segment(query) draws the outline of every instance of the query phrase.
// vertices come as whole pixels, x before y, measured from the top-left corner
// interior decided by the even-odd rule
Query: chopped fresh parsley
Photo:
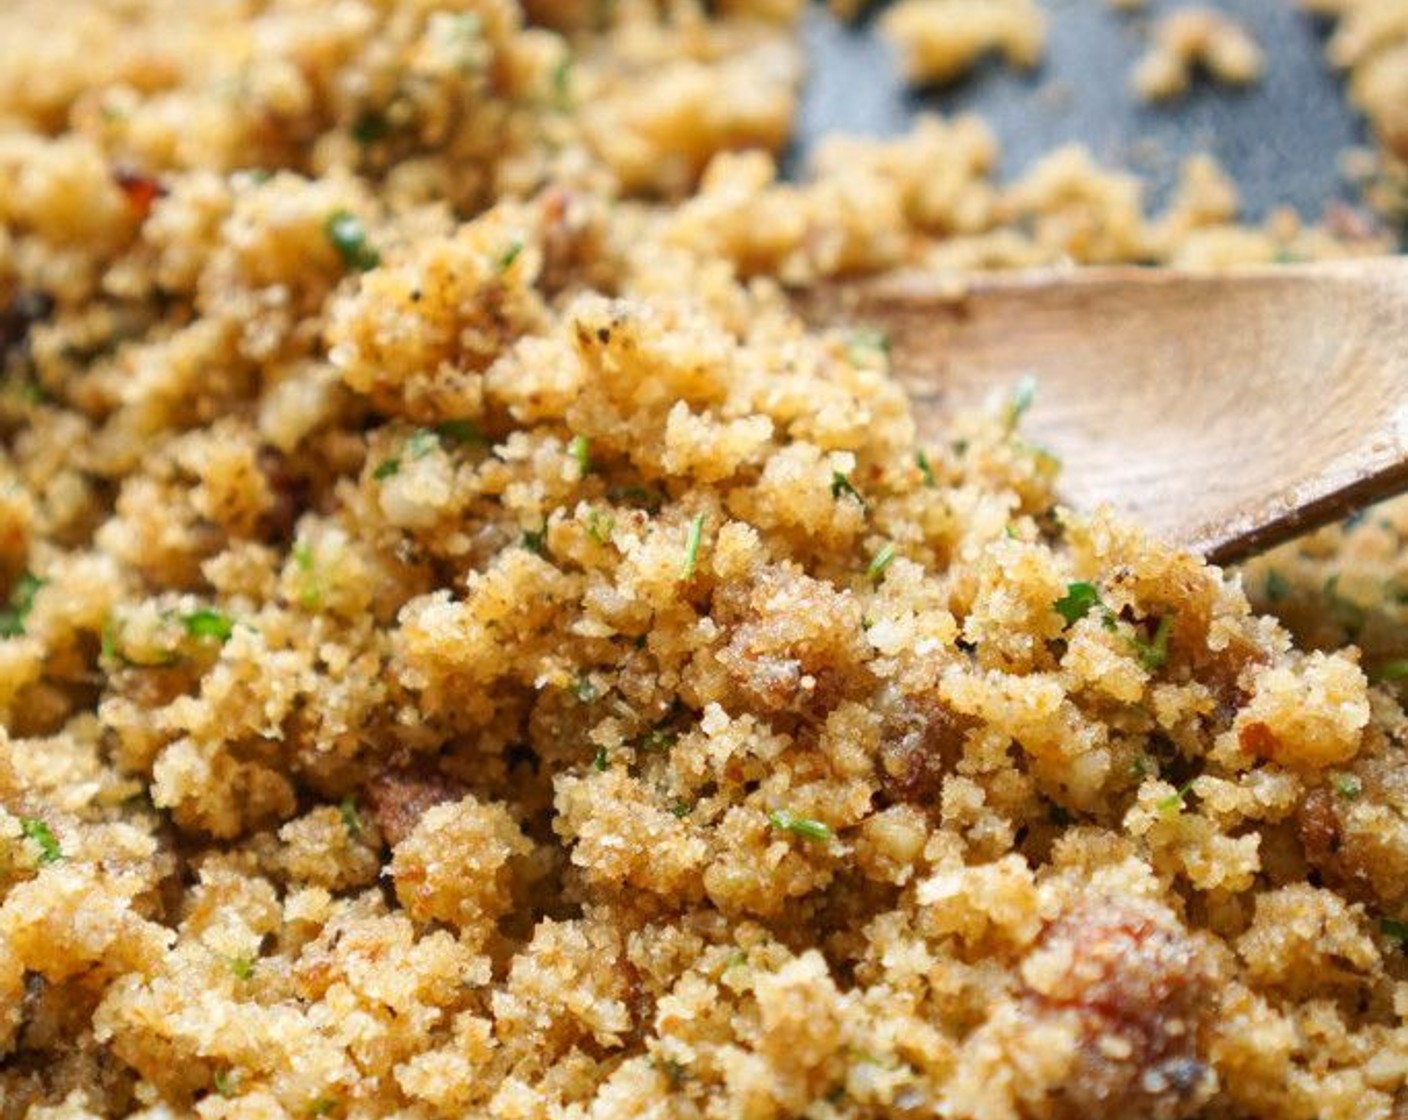
[[[825,823],[811,818],[798,816],[785,809],[768,812],[768,820],[774,828],[814,841],[825,841],[831,839],[833,835],[832,831]]]
[[[25,623],[32,608],[36,594],[46,581],[26,569],[17,579],[10,593],[7,604],[0,612],[0,638],[8,638],[20,636],[25,633]]]
[[[1130,768],[1132,776],[1141,780],[1150,774],[1150,763],[1148,757],[1142,754],[1135,757]]]
[[[518,258],[524,249],[524,242],[520,239],[514,239],[498,258],[497,267],[500,272],[506,272]]]
[[[450,419],[442,422],[435,426],[434,431],[441,441],[459,444],[470,443],[488,444],[489,440],[479,429],[475,423],[466,419]]]
[[[669,750],[678,740],[678,734],[665,728],[655,728],[645,733],[639,741],[639,749],[648,752],[659,752]]]
[[[342,821],[350,837],[354,839],[360,839],[363,835],[363,826],[356,800],[351,797],[347,797],[340,803],[339,810]]]
[[[596,751],[592,763],[593,769],[599,772],[603,772],[607,770],[609,766],[609,762],[607,750],[604,746],[599,746]]]
[[[372,472],[373,480],[382,481],[397,474],[401,465],[399,457],[391,457],[378,464]]]
[[[846,352],[852,363],[862,363],[875,354],[886,355],[890,352],[890,339],[884,331],[874,328],[858,328],[849,335],[846,345]]]
[[[321,586],[316,569],[313,551],[307,543],[300,542],[292,548],[292,558],[301,578],[298,596],[300,604],[309,609],[316,609],[320,604],[322,595]]]
[[[181,621],[188,635],[195,638],[212,639],[223,643],[232,635],[234,623],[230,616],[214,608],[203,608],[182,616]]]
[[[849,496],[863,507],[867,504],[864,499],[845,473],[838,471],[833,471],[830,489],[833,499],[839,500],[843,495]]]
[[[598,543],[604,545],[610,542],[615,526],[615,517],[592,508],[587,515],[586,530],[589,537]]]
[[[599,698],[600,692],[597,686],[590,676],[586,674],[580,674],[575,680],[572,690],[578,701],[584,704],[590,703]]]
[[[1354,774],[1338,773],[1331,776],[1331,781],[1338,794],[1348,800],[1358,799],[1363,793],[1363,786],[1361,780]]]
[[[1265,593],[1267,600],[1274,603],[1283,601],[1289,594],[1291,589],[1288,580],[1276,569],[1268,569],[1265,581]]]
[[[1083,618],[1093,609],[1102,605],[1099,591],[1095,584],[1087,581],[1077,581],[1067,585],[1066,594],[1053,602],[1053,609],[1070,625]]]
[[[224,1099],[233,1096],[237,1083],[228,1070],[217,1070],[213,1076],[212,1081],[215,1092]]]
[[[568,452],[577,463],[580,477],[584,477],[591,472],[591,461],[589,440],[585,436],[578,434],[573,437],[568,446]]]
[[[936,486],[936,477],[926,453],[921,449],[915,453],[915,462],[927,486],[932,487]]]
[[[229,970],[241,981],[250,981],[253,977],[256,966],[256,958],[251,955],[241,954],[228,959]]]
[[[571,56],[565,56],[554,68],[551,76],[552,98],[552,104],[559,111],[569,111],[572,107],[572,93],[571,86],[572,60]]]
[[[20,817],[22,834],[37,845],[41,851],[37,862],[41,865],[49,865],[64,859],[60,844],[50,828],[44,820],[34,817]]]
[[[1191,779],[1176,789],[1174,793],[1160,799],[1156,804],[1156,808],[1162,813],[1176,814],[1184,807],[1186,798],[1196,779]]]
[[[1338,590],[1340,575],[1337,573],[1328,577],[1323,586],[1323,593],[1328,603],[1331,615],[1340,626],[1351,634],[1356,634],[1363,626],[1366,620],[1365,610],[1355,602],[1341,595]]]
[[[390,125],[385,116],[375,111],[367,111],[360,115],[352,127],[352,136],[359,145],[368,146],[377,142],[385,137],[390,130]]]
[[[1152,641],[1147,641],[1136,636],[1131,639],[1136,656],[1145,669],[1151,672],[1161,669],[1167,662],[1169,651],[1169,642],[1172,626],[1172,615],[1167,615],[1159,620]]]
[[[886,542],[870,561],[866,571],[867,577],[873,581],[878,581],[895,557],[895,547],[893,542]]]
[[[698,556],[700,549],[705,518],[704,514],[700,513],[693,518],[687,531],[684,557],[680,569],[680,579],[689,580],[693,578],[696,571]]]
[[[1382,935],[1402,945],[1408,944],[1408,923],[1390,918],[1380,918],[1379,928]]]
[[[1380,664],[1372,675],[1377,681],[1389,681],[1400,680],[1408,678],[1408,659],[1395,659]]]
[[[380,254],[368,241],[365,229],[360,218],[345,209],[330,214],[325,223],[324,230],[329,241],[340,256],[345,267],[359,271],[368,271],[379,266],[381,262]]]
[[[686,801],[680,798],[676,798],[671,801],[669,808],[670,813],[677,818],[681,819],[689,815],[693,807]]]
[[[1006,426],[1010,430],[1016,429],[1025,413],[1029,410],[1034,401],[1037,381],[1033,375],[1027,375],[1020,380],[1014,390],[1008,405],[1005,417]]]
[[[413,460],[418,460],[424,458],[441,447],[440,435],[432,429],[421,428],[414,431],[406,440],[404,447],[406,456]]]
[[[548,529],[546,521],[539,530],[524,530],[522,536],[522,544],[524,548],[541,556],[546,556],[546,540]]]

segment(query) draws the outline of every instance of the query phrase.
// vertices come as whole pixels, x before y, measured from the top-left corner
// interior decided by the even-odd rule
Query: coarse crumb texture
[[[789,0],[670,4],[414,0],[14,1],[0,24],[0,590],[0,1115],[8,1117],[489,1117],[512,1120],[945,1116],[957,1120],[1383,1119],[1408,1110],[1408,768],[1391,605],[1379,607],[1408,519],[1396,505],[1250,569],[1245,586],[1296,630],[1252,611],[1241,582],[1105,517],[1061,508],[1056,463],[1020,437],[1020,394],[922,446],[879,336],[803,328],[785,289],[902,263],[962,270],[1064,262],[1227,263],[1384,251],[1390,241],[1368,221],[1236,223],[1236,192],[1209,160],[1193,160],[1170,208],[1150,216],[1137,181],[1062,150],[1007,187],[991,180],[995,143],[977,121],[927,119],[897,142],[835,140],[802,184],[775,179],[801,73]]]
[[[1146,100],[1172,100],[1187,91],[1196,72],[1201,72],[1218,82],[1234,86],[1244,86],[1259,80],[1266,66],[1262,50],[1244,26],[1229,16],[1213,8],[1197,6],[1173,10],[1159,19],[1153,28],[1149,49],[1137,63],[1131,79],[1135,91]]]
[[[1039,62],[1045,42],[1046,18],[1035,0],[900,0],[881,17],[881,30],[896,46],[907,78],[918,83],[942,83],[957,79],[982,58],[995,51],[1012,65],[1029,70]]]

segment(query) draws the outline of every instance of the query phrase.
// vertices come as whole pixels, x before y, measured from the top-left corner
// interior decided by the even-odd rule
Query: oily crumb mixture
[[[1020,437],[1023,392],[922,445],[877,334],[804,329],[782,294],[821,278],[913,263],[960,271],[1058,262],[1237,263],[1385,251],[1392,242],[1372,221],[1237,223],[1235,190],[1209,160],[1191,160],[1172,206],[1149,215],[1137,181],[1065,149],[1008,187],[991,180],[996,144],[978,121],[927,119],[901,141],[834,140],[803,184],[778,183],[772,155],[788,135],[800,71],[790,0],[591,5],[555,0],[219,0],[16,0],[0,27],[0,708],[0,1114],[6,1117],[613,1117],[1386,1118],[1408,1109],[1408,723],[1400,706],[1403,502],[1227,576],[1111,520],[1061,508],[1057,463]],[[1385,29],[1344,64],[1391,54],[1398,0],[1341,4],[1345,37]],[[1394,107],[1359,95],[1391,148]]]

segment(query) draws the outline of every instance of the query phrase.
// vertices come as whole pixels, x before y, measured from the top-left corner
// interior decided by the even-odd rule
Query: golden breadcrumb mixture
[[[836,138],[799,184],[776,178],[802,75],[793,0],[207,0],[10,0],[0,43],[0,1116],[566,1120],[944,1117],[954,1120],[1390,1120],[1408,1111],[1408,727],[1395,681],[1408,675],[1408,504],[1392,505],[1227,574],[1112,519],[1062,508],[1055,460],[1020,437],[1024,391],[922,444],[879,335],[804,328],[786,294],[822,278],[908,264],[954,270],[1122,260],[1196,267],[1386,251],[1392,241],[1367,219],[1239,225],[1235,189],[1208,159],[1192,160],[1171,206],[1149,214],[1138,181],[1064,149],[1009,186],[994,182],[995,141],[976,120],[927,118],[896,142]],[[1387,144],[1397,145],[1404,38],[1401,0],[1344,2],[1333,51]]]
[[[1135,92],[1145,100],[1162,101],[1174,99],[1188,90],[1196,72],[1203,72],[1216,81],[1230,86],[1244,86],[1259,81],[1265,69],[1265,57],[1255,39],[1238,21],[1214,8],[1195,6],[1173,10],[1159,20],[1152,31],[1150,47],[1136,65],[1131,80]]]

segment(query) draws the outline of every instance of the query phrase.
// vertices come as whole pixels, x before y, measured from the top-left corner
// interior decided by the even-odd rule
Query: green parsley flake
[[[1008,406],[1005,417],[1006,428],[1010,431],[1016,429],[1022,418],[1033,404],[1037,385],[1035,377],[1028,374],[1018,382]]]
[[[49,865],[64,859],[60,844],[45,821],[34,817],[20,817],[22,834],[37,845],[41,851],[37,861],[41,865]]]
[[[1380,664],[1372,675],[1377,681],[1393,681],[1408,678],[1408,659],[1395,659]]]
[[[895,547],[893,542],[887,542],[874,556],[867,567],[866,574],[871,581],[878,581],[895,557]]]
[[[301,605],[308,609],[316,609],[320,604],[322,591],[315,565],[315,559],[312,549],[307,543],[299,542],[292,550],[292,558],[301,577],[301,585],[298,591],[298,599]]]
[[[684,580],[691,580],[695,575],[705,519],[705,515],[701,512],[692,519],[687,532],[684,557],[680,570],[680,578]]]
[[[424,458],[441,447],[440,436],[434,430],[422,428],[413,432],[407,439],[404,446],[406,456],[413,460],[418,460]]]
[[[1145,641],[1138,637],[1132,637],[1131,642],[1138,659],[1145,669],[1151,672],[1159,670],[1167,663],[1172,623],[1172,614],[1159,619],[1152,641]]]
[[[343,799],[339,807],[340,816],[349,836],[355,839],[360,839],[363,835],[363,826],[356,800],[351,797]]]
[[[522,544],[524,548],[540,556],[546,556],[546,540],[548,529],[546,521],[540,529],[535,531],[531,530],[524,530],[522,537]]]
[[[500,256],[497,262],[498,271],[503,272],[509,270],[521,254],[525,246],[521,239],[514,239]]]
[[[228,959],[228,967],[238,980],[249,982],[253,977],[256,965],[256,958],[251,955],[239,955]]]
[[[604,746],[599,746],[596,751],[592,763],[593,769],[599,772],[603,772],[607,770],[609,766],[609,760],[607,751]]]
[[[831,839],[833,835],[832,830],[823,822],[810,818],[797,816],[784,808],[768,812],[768,820],[774,828],[814,841],[825,841]]]
[[[236,1086],[235,1080],[227,1070],[217,1070],[213,1076],[212,1081],[215,1092],[223,1098],[230,1098],[234,1094]]]
[[[1402,945],[1408,944],[1408,923],[1390,918],[1380,918],[1379,928],[1382,935]]]
[[[451,419],[440,423],[433,429],[442,442],[461,444],[470,443],[486,444],[490,441],[479,429],[475,423],[466,419]]]
[[[915,462],[927,486],[932,487],[936,486],[936,477],[926,453],[922,449],[915,452]]]
[[[1067,585],[1066,594],[1053,602],[1053,609],[1070,625],[1083,618],[1093,609],[1102,605],[1098,588],[1093,582],[1077,581]]]
[[[32,609],[37,592],[47,582],[26,569],[17,579],[12,589],[6,606],[0,610],[0,638],[8,638],[20,636],[25,633],[25,622]]]
[[[890,339],[884,331],[874,328],[859,328],[849,335],[846,345],[847,357],[855,364],[863,364],[876,355],[888,355],[890,351]]]
[[[682,819],[691,812],[692,807],[687,801],[677,798],[672,800],[669,806],[670,813],[678,819]]]
[[[349,211],[339,210],[329,215],[323,228],[329,241],[339,254],[345,267],[359,271],[368,271],[379,266],[381,262],[380,254],[368,241],[361,219]]]
[[[232,635],[234,623],[232,619],[221,611],[211,608],[203,608],[183,616],[181,621],[188,635],[196,638],[213,639],[223,643]]]
[[[1184,807],[1186,797],[1191,790],[1195,779],[1191,779],[1178,788],[1174,793],[1160,799],[1156,804],[1156,808],[1163,813],[1176,814]]]
[[[615,526],[615,518],[610,514],[593,509],[587,515],[586,531],[591,539],[602,545],[610,543]]]
[[[662,728],[656,728],[642,735],[639,744],[640,749],[647,752],[659,752],[668,751],[678,740],[678,734],[670,730]]]
[[[359,117],[352,127],[352,136],[359,145],[369,146],[384,138],[390,130],[390,126],[385,116],[375,111],[366,111]]]
[[[1338,794],[1348,800],[1358,799],[1363,793],[1363,786],[1361,780],[1354,774],[1332,774],[1331,781]]]
[[[382,481],[397,474],[401,465],[400,459],[396,457],[385,459],[375,467],[372,473],[373,480]]]
[[[552,98],[552,104],[559,111],[569,111],[572,107],[572,92],[571,88],[572,58],[568,56],[562,59],[554,68],[551,76]]]
[[[1323,586],[1323,593],[1328,603],[1331,615],[1339,625],[1351,635],[1357,634],[1366,622],[1366,611],[1355,602],[1341,595],[1338,589],[1341,576],[1337,573],[1327,578]]]
[[[1283,601],[1289,594],[1291,589],[1289,583],[1283,575],[1276,569],[1269,569],[1265,581],[1265,593],[1267,600],[1274,603]]]
[[[830,489],[833,499],[839,500],[844,495],[850,496],[864,508],[866,504],[863,497],[853,485],[845,472],[833,471]]]
[[[590,442],[585,436],[578,434],[573,437],[568,446],[568,452],[577,463],[580,477],[584,477],[591,472]]]
[[[584,704],[590,703],[599,698],[600,692],[597,686],[589,675],[582,674],[577,677],[572,690],[578,701]]]

